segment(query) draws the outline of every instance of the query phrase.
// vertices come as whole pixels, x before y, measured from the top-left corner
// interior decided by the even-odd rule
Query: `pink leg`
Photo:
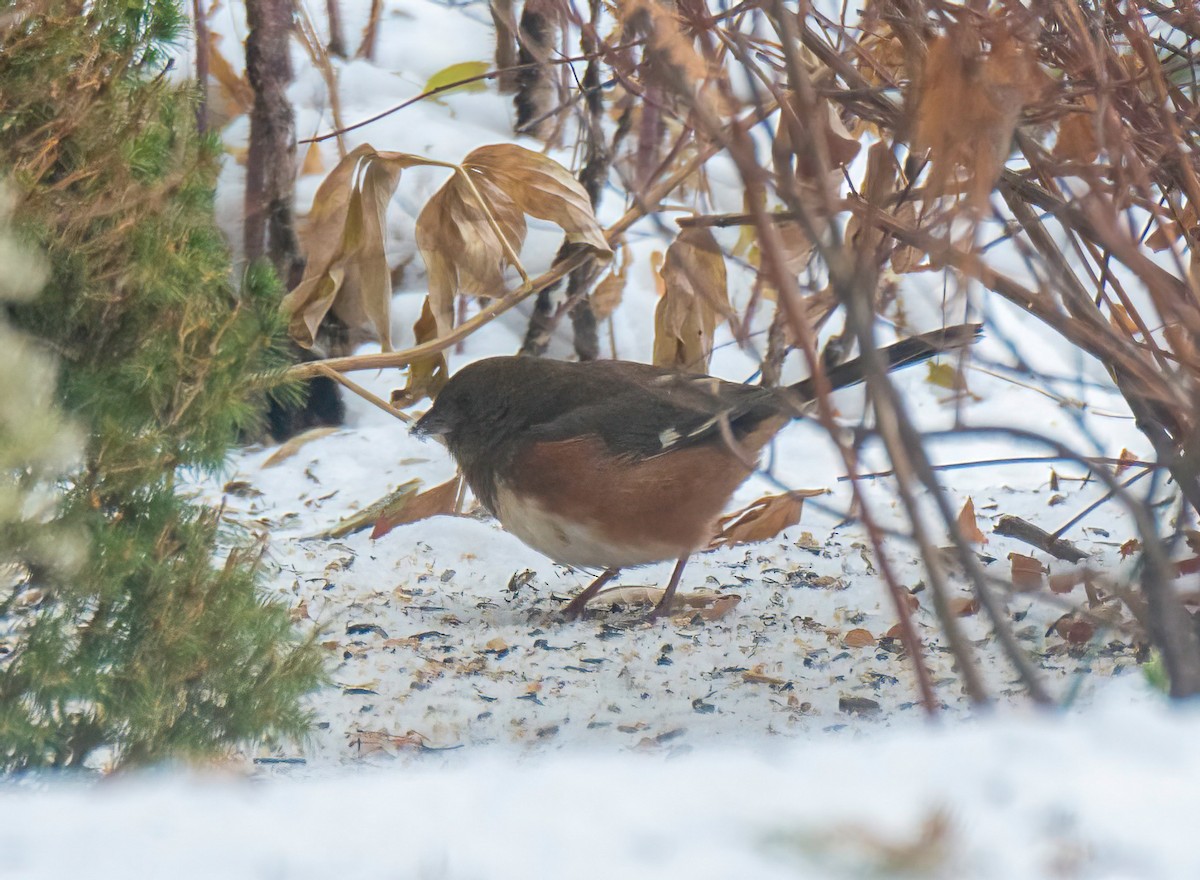
[[[648,620],[654,620],[667,616],[670,612],[670,608],[685,566],[690,556],[685,555],[678,560],[662,597],[659,602],[647,617]]]
[[[577,618],[582,614],[587,604],[602,588],[606,584],[618,575],[620,569],[608,569],[601,574],[583,591],[574,598],[561,612],[563,617],[568,620]]]

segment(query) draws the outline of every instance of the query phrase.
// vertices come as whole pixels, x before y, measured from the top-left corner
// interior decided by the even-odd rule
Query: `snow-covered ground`
[[[437,754],[417,766],[353,771],[311,780],[252,781],[170,771],[88,787],[63,783],[42,791],[8,791],[0,801],[0,876],[17,880],[71,877],[260,880],[264,878],[615,878],[847,878],[908,876],[946,878],[1195,878],[1200,862],[1191,834],[1200,800],[1197,714],[1150,705],[1122,686],[1083,715],[1002,717],[867,735],[706,747],[666,758],[657,748],[631,754],[589,749],[533,758],[506,752]]]
[[[1188,833],[1200,799],[1197,714],[1167,707],[1137,666],[1132,635],[1118,621],[1081,644],[1070,644],[1053,623],[1084,600],[1082,591],[1015,593],[1005,599],[1013,628],[1062,711],[1034,713],[981,614],[960,618],[995,707],[984,714],[970,707],[927,596],[903,515],[885,478],[865,485],[866,498],[891,537],[888,558],[919,604],[915,616],[942,713],[931,725],[920,710],[912,663],[889,633],[897,623],[862,526],[841,522],[850,505],[842,465],[819,427],[797,422],[778,436],[765,470],[738,492],[737,506],[784,487],[831,489],[807,504],[801,524],[768,542],[707,553],[689,564],[681,590],[739,596],[737,607],[715,620],[687,612],[650,625],[633,612],[603,610],[566,624],[553,613],[589,580],[528,550],[484,516],[440,517],[401,527],[376,542],[363,532],[336,539],[315,537],[411,479],[435,486],[454,474],[443,448],[411,438],[402,425],[354,397],[347,425],[270,464],[278,449],[245,449],[218,480],[196,480],[192,488],[236,523],[270,535],[271,591],[329,651],[331,684],[309,700],[317,722],[309,742],[248,751],[210,770],[176,768],[89,785],[60,779],[0,788],[0,878],[226,877],[230,878],[775,877],[1196,877],[1200,861]],[[1096,456],[1149,451],[1097,365],[1075,362],[1001,303],[982,302],[990,333],[974,352],[970,400],[954,402],[919,368],[897,377],[923,428],[966,423],[1032,427]],[[376,64],[353,60],[339,68],[343,119],[355,121],[418,94],[430,76],[452,64],[490,58],[489,21],[485,6],[390,0]],[[946,471],[944,481],[956,505],[971,497],[985,534],[1000,514],[1019,515],[1052,531],[1103,494],[1081,467],[1045,462]],[[481,144],[512,139],[506,101],[487,90],[426,101],[350,134],[347,141],[454,161]],[[621,357],[648,359],[654,294],[648,255],[664,243],[648,223],[631,234],[635,268],[612,330]],[[1121,508],[1109,503],[1067,532],[1103,576],[1121,579],[1132,565],[1118,550],[1134,533]],[[407,171],[389,210],[389,249],[397,261],[412,252],[412,220],[446,172]],[[292,90],[302,137],[329,127],[329,103],[321,76],[296,48],[298,79]],[[527,318],[516,310],[469,339],[450,364],[516,350]],[[1036,454],[1045,451],[959,436],[929,449],[939,463]],[[907,312],[933,326],[944,306],[940,276],[911,276],[903,289]],[[995,375],[1014,350],[1060,380],[1056,399]],[[420,306],[424,280],[414,267],[395,301],[394,344],[405,347]],[[1067,567],[1013,540],[994,537],[979,549],[998,580],[1007,580],[1011,552],[1035,555],[1056,574]],[[218,206],[235,241],[242,167],[231,160],[222,178]],[[214,23],[227,57],[241,66],[239,4],[227,4]],[[713,372],[738,380],[753,374],[755,359],[728,343],[717,352]],[[554,229],[533,224],[525,256],[536,273],[558,245]],[[739,209],[734,175],[714,163],[717,209]],[[391,371],[353,377],[385,398],[404,378]],[[625,574],[624,585],[662,585],[670,567],[656,566]],[[367,3],[344,3],[347,34],[357,35]],[[224,134],[233,150],[244,145],[247,122],[238,118]],[[850,391],[837,400],[850,424],[860,405]],[[312,200],[320,174],[299,181],[300,203]],[[607,223],[624,209],[614,191],[600,212]],[[321,146],[325,171],[337,160],[331,141]],[[868,447],[863,469],[887,464]],[[948,307],[949,321],[963,319],[963,301]]]

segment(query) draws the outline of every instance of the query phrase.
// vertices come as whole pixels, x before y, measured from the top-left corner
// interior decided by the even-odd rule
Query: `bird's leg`
[[[673,571],[669,581],[659,602],[647,617],[648,620],[654,620],[666,616],[670,613],[670,608],[685,566],[690,555],[680,557]]]
[[[583,591],[574,598],[561,612],[562,616],[567,619],[575,619],[582,614],[588,602],[597,595],[603,586],[617,576],[619,569],[613,568],[604,571]]]

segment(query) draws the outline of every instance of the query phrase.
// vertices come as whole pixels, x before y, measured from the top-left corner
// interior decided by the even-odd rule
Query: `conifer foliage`
[[[159,0],[51,0],[7,16],[0,29],[0,171],[15,192],[15,227],[25,243],[44,252],[49,281],[36,300],[8,306],[12,323],[60,358],[59,393],[65,408],[86,435],[80,463],[54,485],[58,506],[42,523],[70,535],[83,556],[73,569],[0,543],[0,769],[143,763],[170,757],[210,755],[240,742],[302,733],[307,719],[299,701],[320,679],[321,663],[313,644],[296,640],[284,608],[262,599],[257,578],[259,551],[225,532],[216,512],[186,502],[174,485],[179,470],[219,467],[235,437],[258,417],[264,392],[249,377],[276,375],[281,364],[278,285],[270,269],[253,269],[235,291],[226,248],[211,217],[219,149],[195,132],[194,95],[167,81],[165,47],[181,37],[186,21],[176,3]],[[33,473],[0,452],[0,491]]]

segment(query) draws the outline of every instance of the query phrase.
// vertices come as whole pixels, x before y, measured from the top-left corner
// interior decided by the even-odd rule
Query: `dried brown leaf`
[[[455,298],[461,294],[495,298],[505,292],[504,269],[515,265],[527,232],[525,214],[554,223],[564,230],[567,246],[586,248],[604,258],[611,254],[586,192],[570,172],[550,158],[511,143],[482,146],[467,155],[453,177],[427,202],[416,222],[415,239],[427,269],[429,284],[429,305],[440,336],[452,328]]]
[[[1012,136],[1022,109],[1039,98],[1048,80],[1032,50],[1008,29],[1003,19],[995,19],[985,25],[991,51],[983,51],[984,31],[971,19],[963,18],[930,42],[910,113],[913,127],[912,143],[916,151],[928,151],[931,163],[928,187],[934,197],[954,191],[957,179],[964,177],[970,205],[978,211],[986,208],[987,198],[1009,152]]]
[[[397,499],[397,503],[380,512],[370,538],[375,540],[385,535],[397,526],[440,515],[453,515],[460,488],[461,476],[456,476],[450,480],[417,495],[407,495]]]
[[[620,245],[618,249],[621,256],[619,262],[614,264],[607,275],[597,283],[590,297],[593,312],[598,322],[610,317],[621,303],[632,258],[628,246]]]
[[[305,153],[302,165],[301,174],[306,176],[310,175],[323,173],[325,169],[321,154],[320,144],[313,140],[309,145]]]
[[[284,443],[269,457],[263,463],[260,467],[265,468],[274,467],[296,454],[307,444],[336,432],[339,428],[326,426],[314,428],[292,437]]]
[[[1070,113],[1060,124],[1052,156],[1057,160],[1067,160],[1090,166],[1099,156],[1099,145],[1097,137],[1096,103],[1093,97],[1089,96],[1084,99],[1085,112]]]
[[[244,73],[239,74],[219,50],[217,35],[213,34],[208,42],[209,70],[211,77],[217,81],[223,99],[240,113],[247,114],[252,110],[254,102],[254,92]]]
[[[842,639],[843,644],[849,647],[866,647],[876,644],[876,639],[868,630],[861,628],[856,628],[847,632]]]
[[[427,396],[435,396],[447,382],[449,377],[449,369],[444,351],[429,356],[412,360],[409,365],[405,389],[394,391],[391,397],[391,404],[398,408],[407,407]],[[417,345],[437,339],[438,335],[438,326],[431,307],[431,296],[427,296],[423,304],[421,315],[414,326],[414,340]]]
[[[1131,463],[1138,460],[1137,456],[1126,448],[1123,447],[1118,457],[1119,462],[1115,471],[1115,475],[1119,477],[1127,470]]]
[[[716,327],[731,314],[728,298],[725,258],[708,228],[696,226],[683,229],[667,251],[661,274],[665,291],[656,308],[653,364],[702,373],[707,371]]]
[[[1038,590],[1042,587],[1046,570],[1045,566],[1039,561],[1033,557],[1014,552],[1008,555],[1011,566],[1011,578],[1013,589],[1017,592],[1030,592]]]
[[[758,542],[772,538],[800,521],[804,498],[826,494],[826,489],[800,490],[760,498],[744,508],[722,517],[718,522],[718,533],[709,546],[716,547]]]
[[[978,612],[980,605],[978,599],[973,597],[957,596],[950,599],[948,603],[948,607],[950,612],[953,616],[960,617],[972,616]]]
[[[968,497],[957,518],[957,523],[964,539],[973,543],[984,544],[988,543],[988,538],[980,529],[977,523],[975,511],[972,498]]]
[[[378,520],[386,511],[402,507],[419,492],[421,481],[416,478],[401,485],[397,489],[363,509],[342,519],[330,529],[309,537],[316,538],[341,538],[374,526]]]
[[[410,154],[377,151],[367,143],[349,152],[327,176],[318,189],[312,208],[298,232],[307,261],[303,280],[283,299],[283,309],[289,316],[289,332],[298,345],[312,347],[318,327],[330,309],[353,331],[373,333],[385,350],[390,350],[390,272],[384,251],[384,220],[386,208],[403,169],[427,162]]]

